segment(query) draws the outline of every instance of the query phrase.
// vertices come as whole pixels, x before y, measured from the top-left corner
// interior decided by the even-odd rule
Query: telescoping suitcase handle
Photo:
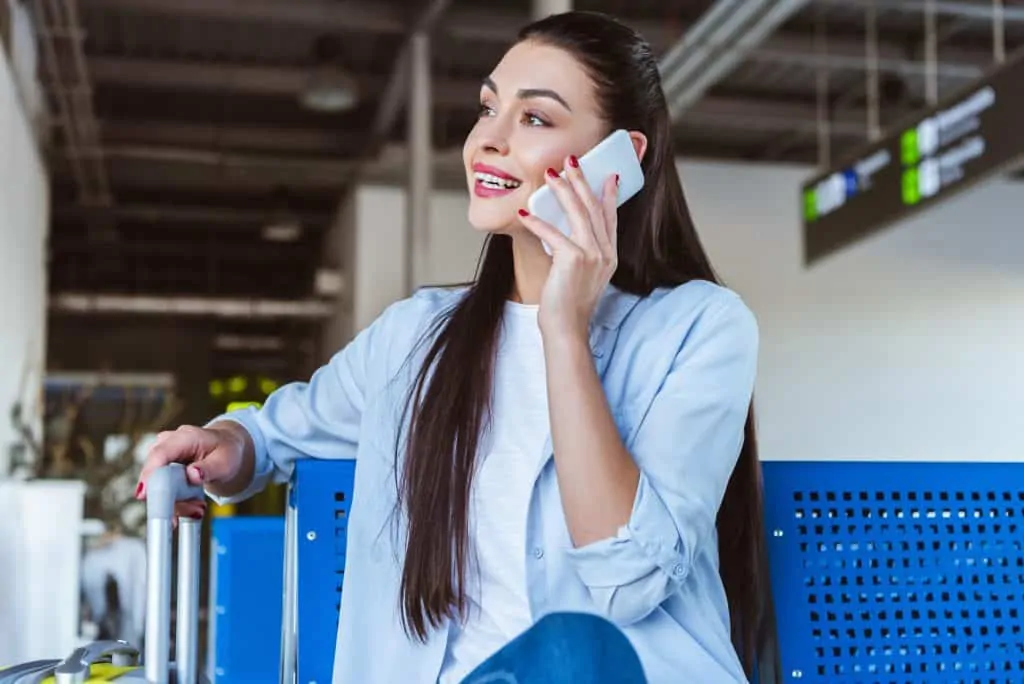
[[[203,488],[188,484],[184,465],[175,463],[155,470],[147,481],[147,584],[145,642],[143,672],[145,684],[198,684],[198,614],[200,570],[200,537],[202,521],[178,517],[178,575],[176,621],[176,664],[172,667],[169,656],[170,646],[172,554],[174,507],[178,501],[204,498]],[[88,679],[91,665],[111,656],[115,665],[133,665],[138,653],[135,647],[122,641],[102,641],[77,649],[67,658],[58,662],[52,671],[58,684],[80,684]],[[119,682],[140,682],[139,672],[135,671],[119,677]]]
[[[177,501],[204,498],[203,487],[188,484],[183,464],[174,463],[155,470],[147,483],[147,590],[144,667],[146,682],[153,684],[170,684],[170,625],[171,569],[174,507]],[[198,676],[198,617],[200,566],[200,537],[202,521],[188,518],[178,518],[178,574],[176,620],[175,684],[196,684]]]

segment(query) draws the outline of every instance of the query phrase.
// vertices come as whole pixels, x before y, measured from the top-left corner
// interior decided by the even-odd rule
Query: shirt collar
[[[606,288],[598,302],[592,317],[593,324],[610,330],[618,329],[625,318],[632,310],[640,300],[639,296],[625,292],[610,284]]]

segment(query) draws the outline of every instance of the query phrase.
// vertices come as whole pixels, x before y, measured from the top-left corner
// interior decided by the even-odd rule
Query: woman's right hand
[[[150,474],[157,468],[176,462],[186,464],[186,476],[190,484],[199,485],[218,493],[218,483],[228,483],[237,478],[243,466],[246,444],[244,437],[239,434],[239,429],[228,425],[203,428],[186,425],[173,430],[159,433],[155,443],[148,453],[141,472],[135,495],[138,500],[146,499],[146,483]],[[199,518],[205,513],[206,504],[204,499],[177,502],[175,509],[177,516]]]

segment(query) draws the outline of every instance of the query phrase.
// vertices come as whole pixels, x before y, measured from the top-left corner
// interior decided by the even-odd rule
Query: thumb
[[[206,429],[196,450],[197,456],[192,463],[187,466],[186,471],[189,482],[194,485],[229,481],[235,476],[240,458],[241,445],[237,444],[233,436],[225,431]]]

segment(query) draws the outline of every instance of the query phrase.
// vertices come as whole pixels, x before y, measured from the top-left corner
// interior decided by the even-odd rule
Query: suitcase
[[[204,497],[203,488],[188,485],[182,464],[171,464],[153,472],[147,483],[147,585],[145,639],[145,651],[139,665],[140,652],[135,646],[122,641],[98,641],[77,649],[63,660],[40,660],[0,670],[0,684],[90,684],[102,682],[161,684],[203,684],[208,680],[199,673],[198,652],[198,617],[201,520],[178,518],[178,581],[177,588],[175,662],[170,661],[171,592],[173,527],[172,522],[175,501]]]

